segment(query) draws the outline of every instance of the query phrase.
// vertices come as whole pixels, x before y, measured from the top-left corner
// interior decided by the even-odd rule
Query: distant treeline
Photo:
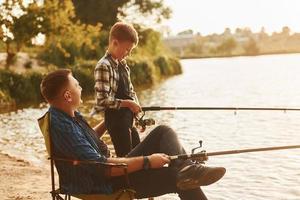
[[[288,53],[296,53],[300,52],[300,33],[291,33],[290,27],[283,27],[281,32],[275,32],[270,35],[266,33],[263,27],[260,32],[254,33],[248,28],[241,29],[237,28],[234,33],[228,28],[221,34],[213,34],[205,36],[201,36],[200,34],[193,34],[193,31],[189,30],[180,33],[176,36],[167,38],[164,40],[166,45],[181,58],[202,57],[236,56],[243,55],[256,55],[265,54]]]

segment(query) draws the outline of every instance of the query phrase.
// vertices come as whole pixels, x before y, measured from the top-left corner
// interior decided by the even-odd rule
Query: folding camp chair
[[[51,194],[53,200],[70,200],[72,196],[80,199],[87,200],[130,200],[134,199],[135,192],[133,190],[129,189],[120,190],[112,194],[70,194],[62,193],[59,188],[56,190],[55,181],[54,167],[55,161],[59,161],[72,162],[75,166],[82,163],[87,164],[98,164],[108,168],[122,168],[124,169],[126,181],[129,182],[127,171],[127,166],[128,165],[124,164],[102,163],[93,161],[78,161],[56,158],[53,156],[52,147],[50,124],[50,114],[48,111],[45,115],[38,119],[39,126],[44,137],[46,147],[49,157],[50,162],[51,178],[51,183],[52,187]],[[62,197],[64,194],[64,198]]]

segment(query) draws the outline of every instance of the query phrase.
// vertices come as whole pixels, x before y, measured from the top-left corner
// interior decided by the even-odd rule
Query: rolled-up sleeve
[[[120,99],[115,98],[112,94],[112,86],[110,81],[112,77],[109,67],[106,63],[98,63],[95,69],[94,75],[95,79],[95,84],[96,102],[95,108],[98,110],[102,110],[106,108],[119,109],[121,101]]]

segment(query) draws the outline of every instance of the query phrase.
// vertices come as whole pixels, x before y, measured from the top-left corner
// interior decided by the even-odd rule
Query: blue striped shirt
[[[107,147],[102,141],[96,138],[92,129],[78,112],[75,113],[75,117],[73,118],[64,112],[54,107],[49,107],[50,117],[51,115],[50,122],[51,137],[53,148],[52,150],[54,158],[60,158],[76,160],[89,160],[98,161],[104,163],[107,161],[108,152]],[[63,192],[73,194],[80,194],[103,193],[107,194],[112,193],[112,186],[105,179],[105,170],[102,165],[92,164],[85,164],[73,165],[72,163],[63,161],[54,161],[60,178],[60,188]]]

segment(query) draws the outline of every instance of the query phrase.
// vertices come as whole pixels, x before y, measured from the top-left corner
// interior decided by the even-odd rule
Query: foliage
[[[24,74],[25,75],[15,73],[11,71],[7,70],[0,70],[0,90],[7,94],[9,99],[10,98],[11,98],[15,100],[17,104],[20,103],[31,103],[35,102],[35,103],[39,102],[43,99],[42,98],[40,94],[40,90],[39,85],[42,79],[42,74],[36,72]]]
[[[249,39],[249,40],[244,46],[245,53],[248,55],[257,55],[259,52],[259,47],[257,46],[256,41],[252,38]]]
[[[194,42],[196,43],[193,43],[186,47],[185,51],[187,51],[185,52],[193,55],[198,55],[202,53],[203,51],[203,47],[202,43],[198,42]]]
[[[155,66],[158,67],[160,75],[161,73],[162,77],[164,77],[168,76],[182,73],[181,66],[178,60],[173,58],[169,58],[164,56],[158,56],[154,61]]]
[[[143,29],[140,27],[135,28],[137,29],[139,36],[139,46],[145,50],[150,55],[159,55],[163,47],[162,46],[161,37],[160,33],[149,28],[147,29]]]
[[[94,83],[95,85],[94,78],[94,68],[96,64],[94,61],[81,61],[80,63],[75,66],[71,69],[74,76],[79,82],[82,88],[83,88],[82,93],[84,95],[90,95],[94,93]]]
[[[182,73],[182,68],[180,63],[178,59],[173,57],[169,57],[168,60],[168,64],[173,70],[172,69],[173,73],[171,74],[168,75],[177,75]]]
[[[130,67],[131,71],[131,80],[134,86],[141,85],[149,85],[153,83],[154,81],[154,68],[153,63],[152,63],[148,60],[142,60],[128,59],[128,62],[127,62]]]
[[[62,1],[56,0],[49,0],[45,2],[45,11],[47,14],[47,18],[50,23],[50,31],[46,33],[47,38],[44,50],[40,53],[39,57],[48,62],[48,63],[52,63],[60,67],[65,67],[69,65],[73,65],[77,59],[82,58],[86,58],[88,59],[97,57],[97,46],[100,46],[99,42],[100,32],[100,23],[94,26],[82,24],[78,21],[75,21],[74,8],[71,0]]]
[[[84,23],[88,24],[95,25],[99,23],[103,24],[104,29],[108,29],[111,26],[116,22],[117,22],[120,17],[125,17],[129,15],[135,15],[140,17],[143,16],[155,16],[155,21],[160,22],[164,18],[169,18],[171,11],[168,7],[164,6],[162,0],[120,0],[116,1],[106,0],[73,0],[75,8],[77,18]],[[128,13],[128,10],[131,10],[131,13]]]
[[[30,43],[32,39],[40,33],[45,33],[48,26],[49,25],[47,20],[45,20],[45,13],[41,6],[38,5],[36,1],[33,1],[26,6],[22,0],[5,0],[0,6],[0,20],[1,24],[0,31],[0,40],[4,42],[6,46],[7,59],[6,60],[6,67],[9,68],[16,54],[20,51],[22,47]]]
[[[231,37],[227,39],[222,42],[217,48],[217,52],[221,53],[222,54],[227,54],[231,55],[231,54],[233,50],[237,45],[237,44],[234,38]]]
[[[180,64],[178,60],[174,58],[169,58],[165,56],[159,56],[152,59],[138,59],[134,58],[128,59],[128,64],[131,70],[131,79],[133,83],[133,85],[148,85],[153,83],[162,78],[182,73],[181,65]]]
[[[193,30],[189,29],[187,30],[185,30],[178,33],[177,35],[192,35],[193,34]]]

